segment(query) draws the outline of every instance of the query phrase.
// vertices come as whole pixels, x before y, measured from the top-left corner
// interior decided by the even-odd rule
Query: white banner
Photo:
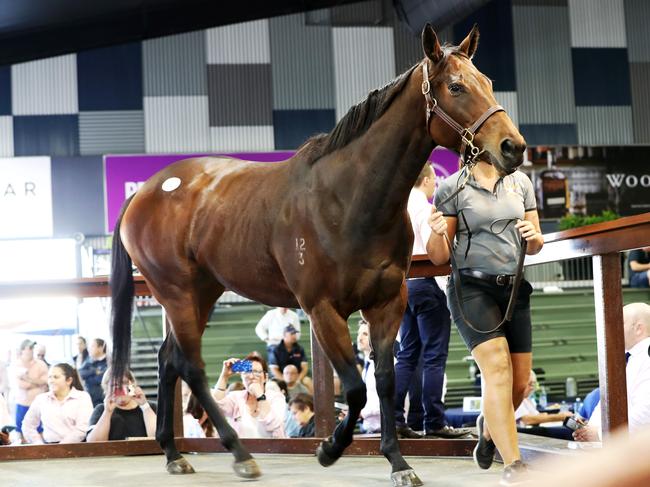
[[[51,163],[49,157],[20,157],[16,158],[0,158],[0,238],[51,237],[53,232],[51,176]]]

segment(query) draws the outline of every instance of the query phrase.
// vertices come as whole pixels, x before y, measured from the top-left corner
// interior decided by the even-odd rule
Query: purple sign
[[[112,233],[123,202],[140,188],[148,178],[165,167],[180,160],[195,157],[201,157],[209,154],[176,154],[174,155],[108,155],[104,157],[105,169],[107,217],[107,230]],[[458,155],[438,146],[432,153],[430,159],[433,163],[437,176],[442,179],[454,173],[458,167]],[[258,153],[232,153],[223,155],[254,162],[276,162],[283,161],[294,155],[295,151],[282,151],[280,152]]]

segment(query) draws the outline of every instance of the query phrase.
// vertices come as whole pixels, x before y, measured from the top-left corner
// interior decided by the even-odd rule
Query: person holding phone
[[[223,367],[212,394],[223,413],[241,438],[285,438],[284,422],[287,407],[284,395],[270,388],[267,392],[265,385],[268,378],[268,368],[265,360],[255,353],[251,353],[243,360],[231,358],[223,362]],[[241,374],[245,390],[226,393],[228,380],[236,373]]]
[[[137,384],[132,372],[128,370],[125,375],[122,388],[115,391],[110,380],[111,368],[104,373],[101,383],[105,398],[102,404],[96,406],[90,418],[88,434],[86,438],[87,442],[123,440],[128,438],[155,437],[156,427],[156,412],[148,401],[143,391]]]
[[[92,402],[89,394],[83,390],[76,370],[66,363],[58,363],[50,368],[48,375],[48,381],[49,391],[38,395],[34,400],[26,413],[22,423],[23,434],[28,443],[34,444],[53,443],[68,443],[81,442],[85,437],[89,419],[92,411]],[[39,430],[39,424],[42,424],[42,434]]]

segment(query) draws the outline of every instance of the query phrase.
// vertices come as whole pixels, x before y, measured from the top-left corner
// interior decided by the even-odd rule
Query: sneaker
[[[416,439],[421,439],[422,435],[416,432],[406,425],[396,426],[397,438]]]
[[[527,467],[521,460],[517,460],[505,467],[500,481],[500,485],[505,486],[512,486],[526,484],[532,480]]]
[[[471,429],[465,428],[456,428],[446,425],[441,428],[436,430],[426,430],[424,436],[427,438],[445,438],[449,439],[458,438],[469,435]]]
[[[491,439],[489,440],[484,437],[484,418],[482,414],[477,419],[476,424],[478,435],[478,441],[473,451],[473,458],[478,467],[482,469],[489,469],[493,462],[496,447],[494,443]]]

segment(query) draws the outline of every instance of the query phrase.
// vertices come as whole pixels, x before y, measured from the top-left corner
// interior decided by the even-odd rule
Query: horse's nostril
[[[511,139],[504,139],[501,144],[501,149],[503,154],[508,155],[513,155],[515,151],[515,145]]]

